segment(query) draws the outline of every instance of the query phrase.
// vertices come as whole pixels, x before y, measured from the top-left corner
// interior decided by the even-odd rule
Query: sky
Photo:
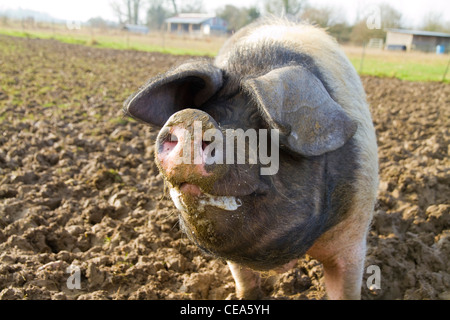
[[[45,12],[57,18],[69,20],[86,21],[90,18],[100,16],[105,19],[116,21],[116,19],[110,5],[111,0],[13,0],[0,0],[0,10],[10,8],[16,8],[29,9],[37,11]],[[450,21],[450,0],[397,0],[393,1],[383,0],[309,0],[308,2],[314,6],[329,5],[342,8],[347,20],[352,23],[355,19],[358,10],[363,11],[374,4],[383,2],[387,2],[403,14],[403,19],[406,26],[413,27],[418,26],[422,21],[423,15],[430,11],[437,11],[443,14],[444,20]],[[231,4],[238,7],[256,5],[262,6],[263,0],[203,0],[204,7],[209,12],[215,12],[216,9],[227,4]]]

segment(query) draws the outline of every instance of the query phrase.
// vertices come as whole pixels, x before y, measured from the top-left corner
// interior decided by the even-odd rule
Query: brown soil
[[[170,200],[163,193],[163,184],[153,160],[153,145],[156,131],[121,116],[121,106],[126,97],[150,77],[187,58],[160,54],[87,48],[50,41],[2,37],[0,44],[0,299],[222,299],[234,297],[234,282],[225,263],[203,255],[179,230],[176,211]],[[380,176],[379,200],[368,240],[369,246],[366,266],[377,265],[381,270],[381,289],[368,289],[365,282],[371,273],[364,274],[362,299],[450,299],[450,293],[450,186],[449,170],[450,85],[435,83],[411,83],[398,80],[363,77],[379,140]],[[306,257],[299,260],[297,267],[275,278],[264,278],[264,289],[268,299],[323,299],[325,295],[322,266],[316,260]],[[78,266],[81,273],[81,289],[68,289],[68,266]]]

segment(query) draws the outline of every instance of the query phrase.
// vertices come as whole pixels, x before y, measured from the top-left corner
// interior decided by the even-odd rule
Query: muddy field
[[[0,37],[0,299],[222,299],[234,297],[234,282],[224,262],[204,256],[179,230],[177,214],[171,201],[163,193],[163,182],[153,161],[153,141],[156,131],[121,116],[122,101],[148,78],[187,58],[148,53],[87,48],[50,41]],[[368,239],[369,246],[366,266],[377,265],[381,271],[381,290],[367,289],[366,280],[372,273],[365,273],[362,291],[362,299],[450,299],[450,182],[449,171],[450,85],[437,83],[410,83],[397,80],[365,77],[363,81],[372,110],[379,142],[380,174],[379,200]],[[307,256],[299,261],[297,267],[275,278],[267,277],[263,282],[267,299],[325,299],[321,264]],[[69,266],[79,271],[80,289],[68,287]]]

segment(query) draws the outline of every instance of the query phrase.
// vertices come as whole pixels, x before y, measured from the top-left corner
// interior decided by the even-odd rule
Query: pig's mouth
[[[186,182],[180,183],[179,190],[184,193],[188,193],[194,195],[199,196],[203,193],[200,188],[199,186]]]
[[[186,213],[199,212],[204,212],[206,206],[214,207],[215,208],[226,211],[236,211],[242,204],[242,200],[235,196],[222,196],[209,194],[201,190],[197,185],[184,182],[178,187],[174,187],[170,188],[170,195],[176,207],[181,211]]]
[[[211,174],[205,175],[199,174],[196,166],[186,164],[167,174],[167,171],[162,171],[170,191],[170,195],[179,213],[180,227],[188,237],[205,252],[220,256],[234,252],[239,248],[242,242],[248,245],[252,243],[251,234],[248,227],[249,219],[255,216],[251,213],[261,197],[265,197],[270,189],[267,181],[257,175],[257,167],[242,166],[227,166],[223,164],[213,170],[205,170]]]

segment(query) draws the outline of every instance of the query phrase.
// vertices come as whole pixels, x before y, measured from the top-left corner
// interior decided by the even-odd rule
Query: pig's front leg
[[[260,286],[261,282],[259,273],[250,269],[230,261],[227,261],[229,267],[236,284],[236,295],[238,299],[246,299],[251,300],[258,299],[262,298],[262,292]]]
[[[326,233],[308,250],[308,254],[322,263],[324,268],[324,280],[328,298],[332,300],[358,300],[361,296],[361,288],[364,265],[366,249],[365,233],[356,237],[354,235],[348,236],[338,228],[337,232]]]

